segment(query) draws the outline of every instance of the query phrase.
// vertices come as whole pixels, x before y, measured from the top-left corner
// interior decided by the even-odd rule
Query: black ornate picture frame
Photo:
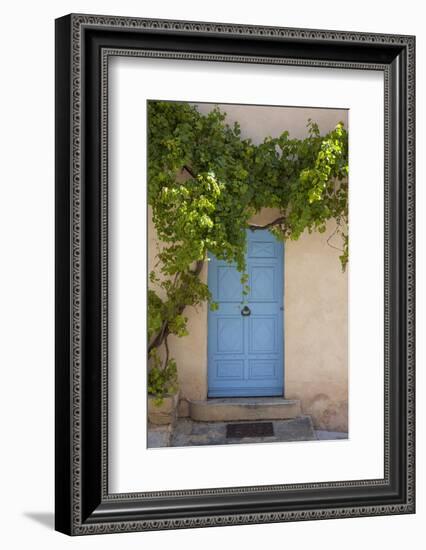
[[[225,24],[72,14],[56,20],[56,427],[56,530],[71,535],[78,535],[166,529],[415,513],[414,404],[414,336],[415,56],[415,37],[407,36]],[[384,479],[338,482],[116,494],[108,492],[108,460],[107,247],[107,186],[108,58],[114,55],[324,67],[381,71],[384,75],[385,163],[384,200],[385,220],[384,297],[385,301],[384,466]]]

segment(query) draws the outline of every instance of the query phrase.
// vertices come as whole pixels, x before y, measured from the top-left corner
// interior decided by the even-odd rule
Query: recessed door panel
[[[268,354],[277,352],[277,320],[276,315],[271,315],[267,316],[263,315],[253,317],[249,321],[249,352],[257,354],[262,353],[266,353]]]
[[[249,360],[249,374],[250,378],[255,379],[267,379],[265,378],[275,379],[277,375],[278,362],[274,360]]]
[[[243,380],[244,376],[244,361],[241,360],[239,361],[234,360],[234,361],[221,360],[216,363],[217,371],[217,377],[223,380],[225,379],[232,380]]]
[[[220,265],[217,268],[217,297],[219,302],[239,302],[241,297],[241,275],[234,266]]]
[[[243,320],[240,316],[228,317],[217,316],[217,338],[216,349],[218,353],[244,353],[244,333]]]
[[[277,266],[275,265],[255,265],[250,267],[249,271],[250,293],[250,301],[255,302],[274,302],[277,298],[276,279],[275,281]]]

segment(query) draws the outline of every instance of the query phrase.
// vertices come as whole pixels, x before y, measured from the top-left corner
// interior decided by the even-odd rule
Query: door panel
[[[222,360],[220,361],[216,361],[216,374],[218,378],[223,379],[227,379],[236,380],[234,379],[243,380],[244,378],[244,361],[232,361]]]
[[[240,317],[232,316],[217,316],[217,339],[216,348],[219,353],[244,353],[244,332],[243,319]]]
[[[266,377],[273,379],[275,379],[277,375],[277,365],[278,365],[277,361],[257,360],[249,361],[249,376],[254,379],[258,378],[263,379]]]
[[[217,277],[218,301],[223,302],[239,302],[241,297],[241,281],[240,283],[241,274],[233,267],[226,265],[217,265]]]
[[[259,315],[250,319],[249,320],[249,353],[275,353],[278,351],[277,346],[277,321],[276,316],[269,316]]]
[[[250,288],[248,296],[244,297],[240,274],[234,266],[210,256],[208,279],[208,283],[214,299],[219,305],[219,310],[208,312],[208,393],[209,397],[262,396],[284,395],[283,377],[283,243],[277,241],[273,235],[267,231],[248,231],[247,240],[247,272],[249,276],[248,284]],[[244,316],[240,313],[245,305],[250,309],[250,315]]]
[[[273,302],[277,300],[275,280],[276,272],[276,265],[256,265],[249,268],[250,292],[250,301],[255,302]]]

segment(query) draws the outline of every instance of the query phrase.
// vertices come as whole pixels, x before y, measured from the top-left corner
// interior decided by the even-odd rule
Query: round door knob
[[[241,315],[244,316],[248,316],[252,313],[251,312],[250,308],[247,305],[243,307],[241,311]]]

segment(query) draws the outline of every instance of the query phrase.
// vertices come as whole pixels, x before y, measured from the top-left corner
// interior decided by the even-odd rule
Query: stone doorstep
[[[189,401],[189,415],[194,421],[213,422],[221,422],[253,420],[285,420],[295,418],[301,416],[301,406],[299,400],[292,400],[276,397],[270,397],[260,398],[249,397],[245,398],[214,398],[202,401]]]

